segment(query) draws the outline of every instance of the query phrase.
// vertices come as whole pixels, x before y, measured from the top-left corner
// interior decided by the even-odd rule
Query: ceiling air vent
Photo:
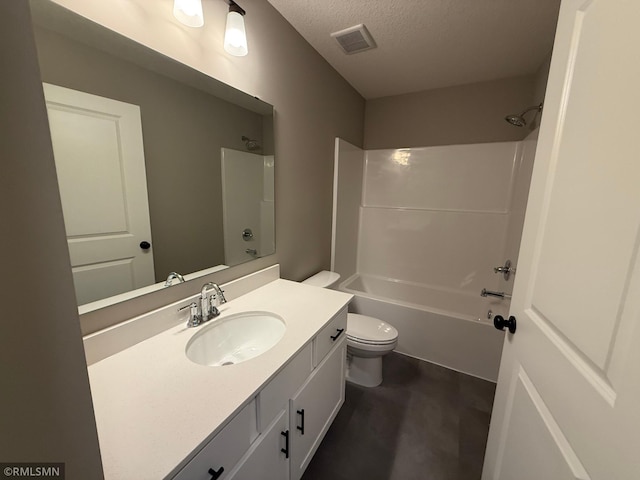
[[[374,41],[364,24],[360,24],[337,32],[331,33],[331,37],[335,38],[346,54],[354,54],[377,47]]]

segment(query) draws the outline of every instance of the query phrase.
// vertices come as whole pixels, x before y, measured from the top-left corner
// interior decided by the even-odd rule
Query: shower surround
[[[507,282],[492,269],[503,264],[507,258],[516,262],[536,141],[533,134],[522,142],[512,142],[364,151],[341,140],[336,140],[332,266],[345,279],[340,288],[356,295],[352,306],[355,311],[387,320],[399,330],[398,352],[403,353],[490,380],[496,380],[504,334],[494,329],[488,310],[504,315],[508,313],[508,300],[479,297],[483,288],[511,293],[513,286],[513,277]]]

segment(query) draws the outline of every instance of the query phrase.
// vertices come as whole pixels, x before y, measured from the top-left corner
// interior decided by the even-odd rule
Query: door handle
[[[499,330],[503,331],[505,327],[508,328],[509,332],[513,335],[516,331],[516,319],[514,316],[510,316],[508,320],[506,320],[500,315],[496,315],[494,318],[494,327]]]
[[[151,244],[147,241],[142,241],[139,245],[141,249],[146,250],[148,250],[151,246]]]

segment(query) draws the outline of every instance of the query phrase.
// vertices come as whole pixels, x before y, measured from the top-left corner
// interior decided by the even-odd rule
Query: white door
[[[155,283],[152,252],[142,242],[151,243],[151,238],[140,112],[137,106],[45,83],[44,88],[55,159],[78,304],[84,304]]]
[[[482,479],[486,480],[640,479],[640,257],[640,144],[636,137],[640,95],[640,3],[636,0],[566,0],[562,2],[527,212],[511,311],[518,321],[515,335],[508,334],[505,342]]]

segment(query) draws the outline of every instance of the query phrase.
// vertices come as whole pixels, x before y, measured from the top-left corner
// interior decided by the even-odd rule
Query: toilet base
[[[379,386],[382,382],[382,356],[370,357],[367,358],[355,356],[352,354],[348,354],[348,366],[346,376],[346,380],[355,384],[366,387],[374,387]]]

